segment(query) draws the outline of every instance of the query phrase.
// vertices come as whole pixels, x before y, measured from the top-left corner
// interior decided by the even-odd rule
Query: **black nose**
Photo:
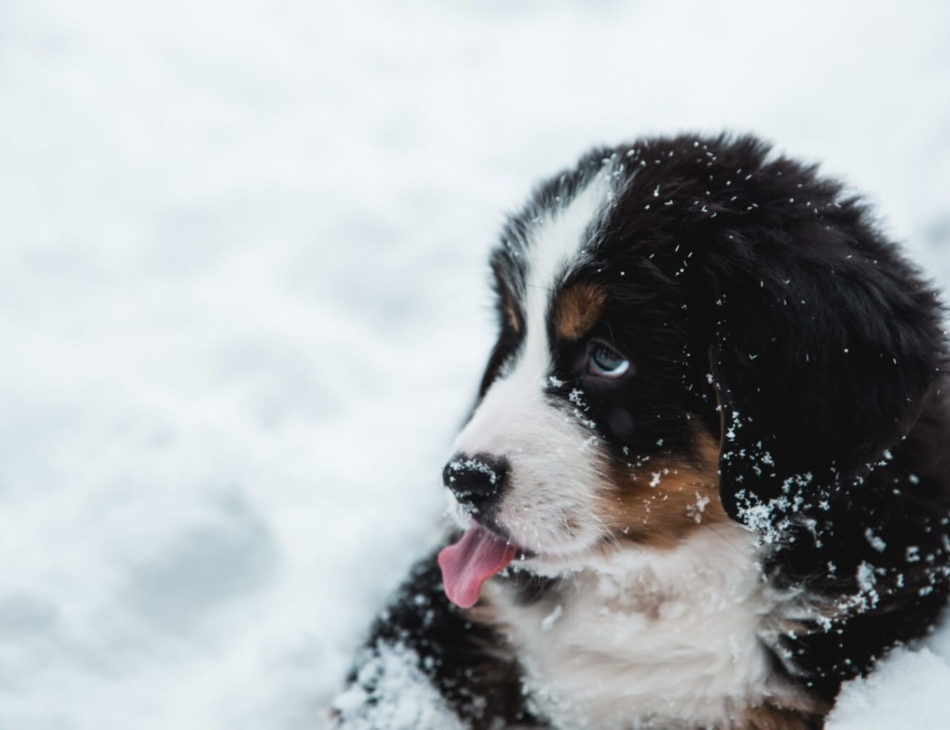
[[[496,504],[504,486],[509,469],[507,459],[481,454],[471,457],[464,454],[458,454],[445,465],[443,472],[444,485],[449,488],[461,504],[478,512],[488,512]]]

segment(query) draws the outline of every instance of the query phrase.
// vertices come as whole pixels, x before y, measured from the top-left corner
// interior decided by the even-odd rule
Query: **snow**
[[[425,2],[273,3],[8,0],[0,5],[0,467],[0,728],[313,728],[338,687],[366,625],[416,556],[432,544],[444,503],[438,476],[471,397],[491,338],[484,260],[503,211],[518,206],[533,182],[569,163],[592,144],[684,129],[757,131],[867,192],[891,230],[944,286],[950,281],[950,41],[947,3],[796,3],[781,10],[755,2],[699,3]],[[950,643],[945,630],[925,646],[899,650],[869,680],[848,686],[831,728],[939,727],[949,711]]]
[[[828,725],[833,730],[891,730],[905,727],[938,729],[946,726],[948,703],[945,689],[950,686],[950,627],[945,627],[930,642],[933,648],[898,648],[866,679],[855,680],[846,686],[839,698]]]
[[[420,669],[418,654],[404,646],[381,645],[376,652],[367,652],[367,656],[362,660],[357,682],[334,699],[334,707],[345,727],[355,730],[378,730],[382,728],[436,728],[447,730],[464,730],[459,721]],[[374,686],[371,692],[364,691],[363,686]]]

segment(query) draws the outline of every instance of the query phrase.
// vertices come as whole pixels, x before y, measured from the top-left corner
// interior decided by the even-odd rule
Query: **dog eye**
[[[630,361],[612,348],[601,342],[594,342],[590,344],[587,362],[588,373],[601,377],[613,379],[620,377],[630,370]]]

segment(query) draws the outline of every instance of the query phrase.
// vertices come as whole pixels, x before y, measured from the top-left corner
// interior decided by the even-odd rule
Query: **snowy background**
[[[568,164],[587,147],[653,132],[754,130],[868,193],[892,233],[945,285],[950,282],[950,3],[785,3],[783,13],[762,2],[401,2],[0,0],[0,729],[176,728],[181,730],[314,728],[368,622],[414,558],[432,542],[443,503],[438,475],[452,435],[469,402],[491,338],[483,263],[504,211],[518,205],[534,181]],[[837,709],[834,729],[943,728],[950,710],[950,630],[928,646],[900,652],[868,682],[851,686]]]

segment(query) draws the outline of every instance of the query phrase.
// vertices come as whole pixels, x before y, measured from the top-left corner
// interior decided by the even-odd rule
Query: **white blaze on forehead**
[[[540,541],[553,548],[567,547],[567,536],[549,536],[547,540],[527,534],[545,524],[556,526],[568,515],[583,528],[583,514],[588,513],[601,462],[589,442],[593,434],[571,414],[545,400],[544,392],[551,365],[546,319],[552,292],[568,271],[584,262],[589,233],[614,197],[611,172],[608,166],[581,190],[559,207],[541,212],[529,231],[525,249],[526,266],[525,289],[520,293],[525,314],[525,339],[514,360],[506,364],[454,444],[457,451],[469,456],[481,454],[507,458],[511,467],[511,481],[499,518],[521,544],[538,545]],[[593,540],[594,525],[588,525],[589,530],[576,529],[571,538]]]
[[[586,235],[592,226],[603,214],[613,197],[611,166],[606,167],[589,181],[575,196],[558,207],[541,212],[528,233],[525,250],[526,264],[525,287],[522,296],[526,322],[525,340],[514,361],[507,363],[499,377],[491,387],[470,422],[456,441],[461,451],[466,454],[487,453],[504,454],[496,450],[502,445],[492,440],[474,448],[464,448],[472,431],[480,431],[475,422],[502,429],[506,424],[494,422],[500,411],[511,413],[513,400],[539,400],[551,367],[547,327],[547,310],[555,287],[569,270],[584,262],[587,243]],[[505,398],[499,398],[499,391],[505,391]]]
[[[559,207],[542,213],[528,234],[526,253],[527,261],[523,302],[526,320],[526,339],[516,368],[533,377],[535,389],[543,388],[543,382],[550,369],[549,346],[547,334],[547,310],[557,285],[571,269],[581,265],[587,257],[588,235],[612,201],[614,194],[612,165],[605,165],[604,169],[595,176],[571,199]]]
[[[587,235],[604,214],[614,198],[613,165],[607,165],[571,199],[559,207],[542,213],[529,231],[526,252],[527,261],[525,290],[523,294],[527,321],[527,335],[530,341],[533,331],[544,335],[547,305],[556,285],[566,273],[584,262],[589,241]]]

